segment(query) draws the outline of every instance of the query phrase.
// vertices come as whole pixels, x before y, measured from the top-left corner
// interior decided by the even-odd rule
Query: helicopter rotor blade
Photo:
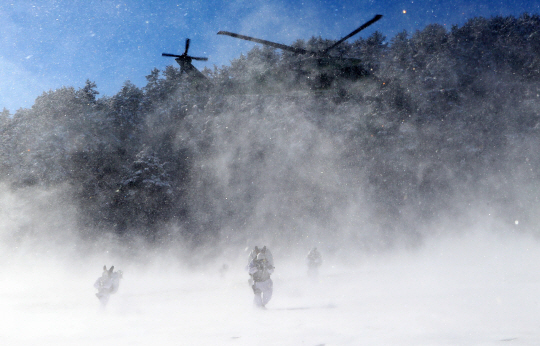
[[[184,55],[187,55],[189,49],[190,43],[190,39],[188,38],[186,39],[185,50]]]
[[[171,57],[183,57],[180,55],[166,53],[162,53],[162,56]]]
[[[297,54],[308,54],[313,52],[311,52],[301,48],[297,48],[277,43],[251,37],[238,34],[225,31],[220,31],[216,34],[221,35],[225,35],[241,39],[258,43],[269,46],[275,48],[293,52]]]
[[[331,46],[323,50],[322,53],[325,54],[329,51],[337,46],[342,43],[342,42],[355,35],[359,32],[363,30],[376,22],[382,18],[382,15],[377,14],[370,20],[352,32],[335,43]]]

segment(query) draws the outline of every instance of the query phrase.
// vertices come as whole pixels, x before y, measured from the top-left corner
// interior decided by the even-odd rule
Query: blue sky
[[[14,113],[18,108],[31,108],[36,97],[47,91],[64,86],[83,87],[87,78],[96,82],[101,96],[111,96],[118,92],[125,81],[129,80],[142,88],[146,83],[145,77],[155,67],[162,70],[168,65],[176,64],[172,58],[161,57],[162,52],[182,54],[186,37],[192,38],[190,55],[210,57],[207,63],[195,62],[197,68],[228,65],[231,60],[250,50],[255,44],[215,34],[221,29],[282,43],[289,44],[300,38],[307,39],[314,35],[335,40],[341,38],[378,13],[384,15],[383,19],[358,35],[365,37],[378,29],[389,39],[402,30],[413,32],[430,23],[439,23],[449,27],[453,24],[462,25],[467,19],[478,16],[518,15],[524,12],[540,13],[540,4],[536,1],[398,0],[377,1],[373,0],[339,1],[317,0],[296,0],[262,1],[258,0],[206,1],[149,0],[129,1],[103,0],[39,0],[5,0],[0,4],[1,28],[0,45],[0,110],[4,107]]]

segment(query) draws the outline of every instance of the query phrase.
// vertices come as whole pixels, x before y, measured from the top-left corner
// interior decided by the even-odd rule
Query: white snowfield
[[[0,345],[250,345],[401,345],[540,345],[540,245],[531,236],[469,236],[458,239],[442,239],[426,244],[422,249],[387,252],[369,256],[335,257],[325,256],[324,247],[320,247],[324,261],[317,284],[308,281],[303,252],[284,261],[275,247],[274,296],[265,311],[252,308],[253,294],[247,282],[244,257],[230,263],[229,271],[221,277],[219,270],[226,260],[199,271],[188,271],[160,259],[143,268],[116,260],[96,262],[96,258],[80,259],[71,265],[27,252],[14,260],[4,259],[0,289]],[[122,284],[105,309],[101,309],[92,285],[104,264],[113,265],[124,272]]]

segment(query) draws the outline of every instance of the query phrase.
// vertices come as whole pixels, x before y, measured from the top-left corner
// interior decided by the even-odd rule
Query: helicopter
[[[185,73],[193,78],[200,80],[207,80],[207,78],[198,70],[192,65],[192,60],[202,61],[206,61],[209,59],[206,57],[194,57],[187,55],[190,45],[190,40],[188,37],[186,40],[184,53],[181,55],[172,54],[166,53],[162,53],[162,56],[171,57],[175,57],[176,62],[180,65],[180,74]]]
[[[369,73],[362,65],[362,60],[357,58],[338,57],[330,54],[331,51],[346,40],[373,24],[382,18],[382,15],[376,14],[373,18],[333,44],[321,50],[313,51],[256,38],[225,31],[219,31],[217,35],[223,35],[254,42],[302,56],[301,60],[303,74],[308,75],[308,78],[314,80],[313,87],[317,89],[328,88],[336,77],[342,77],[353,80],[369,75]]]

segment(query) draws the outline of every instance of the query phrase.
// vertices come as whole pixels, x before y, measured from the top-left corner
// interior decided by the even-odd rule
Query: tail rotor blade
[[[190,44],[190,38],[186,39],[184,54],[180,55],[167,53],[162,53],[162,56],[169,57],[175,57],[177,62],[181,65],[181,73],[186,71],[189,70],[189,66],[183,66],[186,64],[191,64],[191,60],[206,61],[209,59],[206,57],[192,57],[188,55],[187,54]]]

